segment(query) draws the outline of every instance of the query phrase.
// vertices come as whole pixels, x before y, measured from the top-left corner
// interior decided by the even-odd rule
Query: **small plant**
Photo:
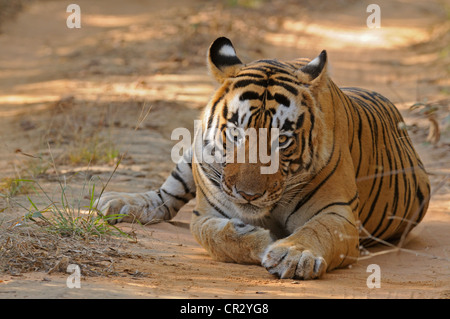
[[[227,4],[231,7],[236,7],[253,8],[257,8],[263,5],[264,4],[264,0],[228,0]]]
[[[50,167],[51,165],[49,161],[44,158],[44,155],[40,154],[36,157],[26,162],[25,165],[24,172],[25,176],[32,176],[33,178],[37,178],[45,175],[47,171]]]
[[[31,221],[37,224],[45,229],[49,232],[63,236],[85,238],[107,236],[124,236],[129,237],[129,235],[118,228],[109,224],[109,221],[123,217],[121,214],[105,216],[99,213],[94,205],[94,201],[95,183],[90,190],[90,200],[88,206],[83,206],[80,200],[69,201],[67,192],[68,186],[60,182],[60,188],[61,192],[58,201],[53,200],[37,181],[29,179],[21,179],[17,182],[31,184],[36,196],[38,196],[40,200],[44,199],[45,203],[43,208],[39,206],[30,196],[27,196],[28,202],[32,205],[28,209],[22,204],[15,202],[27,211],[23,220],[24,222]],[[0,194],[3,198],[8,196]]]
[[[50,165],[47,161],[45,161],[41,155],[37,157],[27,154],[23,153],[19,148],[16,152],[32,158],[25,163],[25,167],[20,169],[16,170],[15,177],[5,177],[0,179],[0,193],[4,194],[7,198],[11,198],[19,195],[31,193],[34,189],[33,184],[23,181],[37,178],[45,174]]]
[[[32,188],[30,184],[26,183],[24,183],[22,179],[15,177],[16,178],[6,177],[0,180],[0,193],[2,193],[6,195],[6,197],[10,198],[20,194],[26,194],[32,191]]]
[[[113,163],[119,158],[119,152],[115,146],[112,142],[103,140],[98,136],[93,136],[79,143],[79,145],[74,145],[71,151],[67,154],[67,158],[70,163],[75,165],[82,164],[109,163]]]

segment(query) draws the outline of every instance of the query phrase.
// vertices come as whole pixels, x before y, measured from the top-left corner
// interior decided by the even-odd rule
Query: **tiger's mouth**
[[[276,203],[280,200],[281,196],[272,196],[269,190],[265,190],[261,195],[256,198],[252,198],[242,192],[237,191],[235,186],[228,187],[228,186],[222,183],[222,190],[228,200],[233,203],[238,210],[241,214],[247,217],[258,218],[268,214]]]
[[[227,165],[221,175],[220,187],[226,201],[228,201],[243,218],[249,218],[254,219],[261,218],[270,213],[278,202],[282,199],[285,186],[285,181],[280,173],[269,175],[263,175],[259,174],[259,166],[249,165],[244,167],[240,166]]]

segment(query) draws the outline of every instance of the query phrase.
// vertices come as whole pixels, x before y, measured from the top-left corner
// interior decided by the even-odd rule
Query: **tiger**
[[[232,43],[228,38],[220,37],[211,44],[207,52],[207,64],[211,75],[218,83],[218,87],[201,115],[201,132],[195,136],[191,148],[187,150],[159,189],[141,193],[104,193],[96,202],[97,210],[105,215],[122,214],[111,222],[131,222],[138,219],[142,224],[172,219],[187,202],[196,198],[196,204],[191,215],[190,230],[197,241],[214,259],[223,262],[261,265],[278,278],[315,279],[334,269],[345,267],[357,261],[362,249],[378,242],[397,240],[414,228],[423,218],[427,210],[430,196],[430,183],[425,169],[403,125],[404,121],[399,111],[387,98],[373,91],[354,87],[337,87],[328,74],[327,51],[323,50],[315,59],[302,58],[284,62],[274,59],[264,59],[245,64],[238,57]],[[261,170],[269,165],[260,159],[249,161],[249,137],[241,132],[249,128],[264,129],[257,139],[258,143],[264,140],[275,141],[267,146],[271,157],[279,161],[273,172],[263,174]],[[219,161],[208,163],[198,160],[197,147],[225,142],[228,148],[222,152],[239,151],[245,152],[245,161]],[[272,128],[279,130],[277,139],[271,139]]]

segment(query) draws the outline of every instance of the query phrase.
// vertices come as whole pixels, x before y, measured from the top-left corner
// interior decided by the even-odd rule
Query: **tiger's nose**
[[[251,201],[255,200],[263,196],[263,193],[249,194],[243,191],[239,191],[238,193],[246,200],[250,202]]]

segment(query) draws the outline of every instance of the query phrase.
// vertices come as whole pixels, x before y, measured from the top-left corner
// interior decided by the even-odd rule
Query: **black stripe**
[[[181,201],[185,203],[189,202],[189,199],[184,198],[176,195],[172,194],[169,192],[161,188],[160,190],[166,194],[176,199],[176,200]]]
[[[184,189],[185,193],[189,193],[190,191],[189,187],[187,185],[183,179],[177,172],[173,171],[171,172],[171,176],[181,183]],[[178,165],[177,166],[178,168]]]
[[[320,190],[320,189],[328,180],[335,172],[337,168],[340,163],[341,157],[341,153],[339,153],[339,155],[335,165],[331,172],[326,176],[326,178],[321,181],[317,187],[316,187],[309,193],[305,196],[303,196],[294,209],[288,216],[286,219],[285,224],[286,229],[289,219],[294,214],[307,202],[316,194],[316,192]],[[333,155],[334,151],[334,147],[333,145],[332,155],[331,153],[330,160]]]
[[[377,226],[372,232],[372,236],[381,239],[381,234],[377,234],[378,231],[381,227],[383,223],[386,219],[386,215],[388,210],[389,204],[390,203],[386,203],[382,215],[381,213],[381,218]],[[388,220],[388,224],[386,228],[382,233],[387,230],[393,221],[393,217]]]
[[[242,80],[240,80],[234,83],[234,89],[241,88],[251,85],[256,85],[265,87],[266,85],[266,81],[258,81],[246,79]]]
[[[282,87],[294,95],[298,95],[298,90],[292,86],[288,84],[281,82],[277,81],[274,79],[269,79],[267,84],[269,85],[267,86],[278,86]]]
[[[306,144],[305,142],[305,138],[303,132],[301,135],[301,151],[299,157],[300,161],[304,160],[302,159]],[[303,167],[303,162],[302,165]]]
[[[236,112],[232,113],[232,115],[230,119],[228,121],[236,125],[236,126],[238,125],[239,115],[239,111],[237,110]]]
[[[168,214],[170,216],[170,220],[173,217],[168,206],[166,204],[160,193],[160,191],[159,189],[156,193],[159,198],[161,201],[162,205],[166,210]]]
[[[248,100],[259,99],[257,100],[262,100],[263,98],[263,96],[260,96],[257,92],[251,91],[245,91],[247,92],[242,93],[239,98],[240,101]]]
[[[212,125],[213,119],[215,115],[215,111],[217,106],[219,102],[223,99],[224,95],[223,95],[215,101],[211,109],[211,113],[208,119],[207,126],[208,129],[210,129]]]
[[[380,173],[380,177],[379,178],[377,173],[376,175],[378,176],[374,178],[374,181],[371,190],[369,194],[373,195],[373,190],[376,183],[379,179],[378,189],[375,191],[375,196],[370,207],[369,212],[365,218],[362,222],[363,225],[366,225],[372,214],[375,210],[375,207],[378,203],[378,198],[383,188],[383,179]],[[369,199],[368,199],[361,209],[362,212],[363,208],[364,210],[365,204],[370,202]]]
[[[298,118],[296,124],[296,129],[299,129],[302,125],[303,127],[304,119],[304,113],[302,113]]]
[[[223,118],[227,119],[228,111],[228,107],[226,102],[225,101],[223,109],[223,113],[221,114],[223,114]]]
[[[256,61],[256,63],[265,63],[278,68],[282,68],[282,69],[286,68],[286,64],[285,64],[282,62],[275,60],[265,59],[260,60]]]
[[[289,107],[290,105],[290,100],[285,96],[281,94],[277,93],[275,93],[274,98],[276,102],[284,106]]]
[[[323,214],[329,214],[337,216],[342,218],[350,224],[355,227],[357,226],[354,224],[345,217],[340,214],[339,214],[335,212],[327,212]]]
[[[285,132],[289,132],[294,130],[294,122],[287,119],[286,119],[282,127],[281,126],[281,131]]]
[[[204,196],[204,197],[210,206],[220,214],[224,217],[228,219],[230,219],[230,217],[225,214],[225,212],[211,202],[206,195],[201,187],[199,187],[200,190]]]
[[[310,118],[311,128],[309,129],[309,133],[308,144],[310,155],[310,159],[308,163],[306,163],[305,168],[307,171],[310,168],[313,162],[314,147],[312,141],[312,134],[314,127],[315,122],[315,118],[313,113],[310,113]]]
[[[347,202],[334,202],[327,205],[316,212],[310,219],[319,214],[328,208],[334,206],[349,206],[357,199],[359,194],[357,192],[354,197]]]
[[[425,199],[425,197],[420,188],[419,186],[417,189],[417,197],[419,201],[419,208],[421,209],[417,219],[416,222],[420,222],[422,219],[426,211],[424,208],[426,206]],[[427,201],[428,199],[428,198],[426,199]]]
[[[295,85],[299,85],[298,80],[293,78],[289,78],[284,76],[277,76],[275,79],[279,81],[283,81],[291,83]]]

